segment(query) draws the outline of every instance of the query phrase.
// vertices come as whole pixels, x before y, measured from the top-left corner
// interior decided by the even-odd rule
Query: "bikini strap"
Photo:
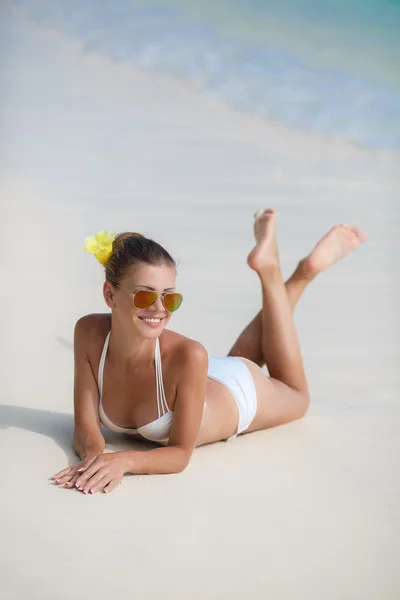
[[[156,378],[156,390],[158,414],[158,418],[169,412],[169,408],[166,399],[163,382],[162,371],[161,356],[159,342],[159,338],[156,339],[155,356]],[[98,372],[98,385],[100,397],[100,401],[101,401],[103,389],[103,382],[104,368],[109,342],[111,332],[110,330],[105,340],[100,360]]]
[[[101,400],[103,388],[103,377],[105,361],[107,353],[111,331],[110,331],[107,336],[105,340],[100,360],[98,372],[98,385],[100,397],[100,401]]]
[[[156,392],[157,396],[158,418],[169,412],[169,408],[166,399],[164,390],[162,373],[161,354],[160,349],[159,340],[157,337],[156,341],[155,356],[156,378]]]

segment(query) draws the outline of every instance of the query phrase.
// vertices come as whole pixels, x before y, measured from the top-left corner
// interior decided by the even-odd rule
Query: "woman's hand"
[[[90,466],[97,457],[97,455],[93,455],[95,456],[88,457],[76,464],[66,468],[51,477],[55,481],[56,485],[65,485],[65,487],[70,488],[74,487],[78,479],[81,474],[86,468]]]
[[[102,454],[77,464],[59,473],[55,477],[60,476],[59,480],[59,484],[63,483],[61,476],[69,478],[68,488],[74,486],[85,494],[89,493],[93,494],[101,490],[107,493],[113,490],[120,482],[125,472],[129,470],[131,461],[127,459],[126,453],[121,452],[113,452],[115,453]]]

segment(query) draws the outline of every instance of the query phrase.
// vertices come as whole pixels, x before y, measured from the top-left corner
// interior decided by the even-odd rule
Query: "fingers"
[[[105,475],[94,484],[89,485],[89,493],[92,494],[96,493],[101,490],[110,483],[110,479],[109,475]]]
[[[86,494],[90,492],[94,487],[97,484],[108,476],[108,480],[104,482],[104,484],[108,483],[110,480],[110,474],[108,474],[104,467],[98,471],[87,481],[85,485],[80,484],[79,488],[82,492]]]
[[[81,491],[85,494],[94,494],[102,490],[104,493],[108,493],[112,491],[117,487],[120,482],[117,478],[110,481],[110,477],[108,473],[100,478],[95,484],[92,484],[92,480],[89,481],[87,486]]]
[[[75,486],[76,482],[80,474],[76,472],[73,477],[72,477],[70,481],[68,481],[65,483],[65,487],[70,488],[76,487]]]
[[[55,485],[62,485],[70,481],[74,475],[76,470],[72,468],[74,467],[69,467],[51,478],[55,480]]]
[[[82,460],[81,466],[76,470],[80,473],[84,472],[98,457],[99,456],[93,456],[93,457],[86,459],[83,462]]]
[[[71,468],[71,472],[60,478],[55,480],[55,484],[59,486],[61,485],[65,485],[65,487],[69,488],[74,487],[74,485],[76,481],[80,474],[76,472],[76,470]]]
[[[90,493],[93,494],[103,490],[105,494],[111,492],[121,481],[123,474],[123,470],[119,467],[110,469],[110,460],[108,460],[102,455],[98,455],[90,458],[70,467],[64,469],[51,478],[55,481],[56,485],[65,485],[66,488],[73,488],[86,494]]]
[[[56,485],[62,485],[64,484],[68,487],[73,487],[75,484],[78,477],[96,460],[97,456],[92,457],[84,460],[76,464],[66,468],[51,477],[51,479],[55,480]]]
[[[113,479],[108,485],[104,487],[103,491],[104,493],[108,493],[114,490],[120,482],[120,481]]]
[[[72,467],[68,467],[64,469],[56,474],[52,476],[52,480],[53,479],[57,480],[61,478],[65,475],[69,473],[71,471]]]
[[[115,489],[118,485],[120,483],[120,479],[110,479],[110,474],[102,472],[96,473],[96,480],[93,476],[84,487],[78,490],[86,495],[89,494],[94,494],[102,490],[105,493],[109,493]]]
[[[96,458],[96,460],[92,461],[92,464],[88,466],[85,470],[79,474],[79,477],[75,485],[79,488],[84,488],[84,487],[88,481],[101,467],[102,466],[101,461]]]

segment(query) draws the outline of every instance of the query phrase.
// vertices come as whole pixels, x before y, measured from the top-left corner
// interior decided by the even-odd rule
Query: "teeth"
[[[155,323],[159,323],[160,321],[160,319],[150,318],[144,318],[143,320],[146,322]]]

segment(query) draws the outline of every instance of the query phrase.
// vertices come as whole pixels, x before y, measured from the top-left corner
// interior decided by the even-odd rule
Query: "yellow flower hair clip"
[[[115,233],[110,234],[107,230],[102,230],[92,236],[86,238],[84,244],[84,249],[88,252],[94,255],[101,264],[105,265],[109,259],[112,253],[112,245],[115,238]]]

